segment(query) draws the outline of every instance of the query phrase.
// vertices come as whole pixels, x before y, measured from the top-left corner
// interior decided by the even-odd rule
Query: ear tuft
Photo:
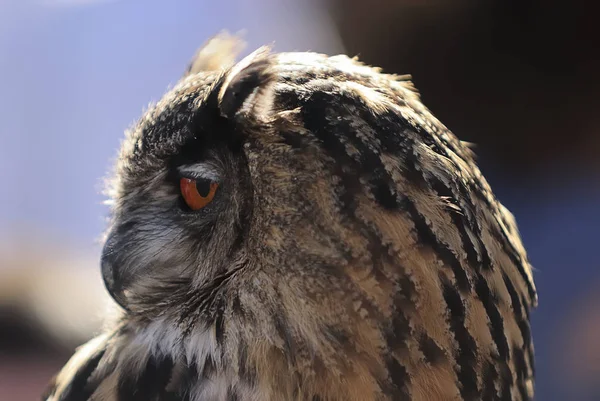
[[[211,38],[199,49],[185,72],[184,77],[206,71],[217,71],[226,69],[234,65],[236,57],[245,46],[245,44],[241,38],[235,35],[232,35],[224,31]]]
[[[234,118],[239,112],[254,111],[263,112],[267,105],[269,97],[264,93],[275,78],[272,66],[273,60],[270,54],[270,48],[265,46],[258,49],[242,60],[229,71],[220,89],[218,99],[219,108],[223,117],[230,118]]]

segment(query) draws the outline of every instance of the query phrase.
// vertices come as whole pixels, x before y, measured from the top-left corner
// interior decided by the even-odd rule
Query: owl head
[[[151,316],[159,311],[163,313],[172,308],[180,309],[184,300],[197,291],[209,291],[205,296],[212,297],[212,291],[220,289],[217,281],[224,280],[247,266],[250,257],[249,236],[253,223],[255,195],[248,159],[248,134],[253,130],[262,131],[268,124],[269,115],[258,107],[266,96],[272,77],[267,49],[260,49],[235,66],[221,65],[231,55],[222,48],[216,54],[210,51],[214,44],[209,43],[197,57],[187,74],[171,92],[149,110],[127,134],[118,158],[115,177],[110,182],[112,218],[102,255],[102,271],[105,283],[113,298],[129,313]]]
[[[429,113],[406,78],[388,75],[345,56],[330,57],[311,53],[272,54],[264,47],[235,64],[231,42],[218,37],[201,50],[182,80],[144,115],[125,137],[111,185],[112,217],[100,264],[107,289],[124,310],[126,322],[152,341],[160,353],[218,365],[238,381],[254,388],[259,381],[285,398],[300,391],[324,395],[322,399],[367,399],[377,393],[407,396],[411,379],[418,391],[428,395],[427,369],[442,368],[436,387],[469,397],[479,391],[478,380],[497,359],[508,369],[511,349],[530,348],[526,309],[536,301],[530,269],[511,215],[498,203],[473,161],[470,150]],[[481,327],[469,322],[467,316],[480,316]],[[521,331],[517,337],[503,336],[505,330]],[[523,364],[523,382],[531,369]],[[511,306],[520,310],[511,315]]]

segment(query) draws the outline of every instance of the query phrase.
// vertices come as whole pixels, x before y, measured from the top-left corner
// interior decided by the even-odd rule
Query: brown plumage
[[[236,64],[200,72],[216,63],[197,59],[181,82],[145,114],[127,136],[119,157],[112,189],[113,217],[101,264],[108,289],[125,311],[109,331],[81,347],[52,384],[47,401],[87,400],[110,401],[141,400],[239,401],[320,400],[530,400],[533,395],[533,352],[528,317],[537,299],[529,265],[512,216],[496,199],[475,164],[470,150],[429,113],[406,78],[388,75],[344,56],[329,57],[310,53],[271,54],[263,48]],[[219,187],[208,205],[194,211],[179,184],[182,178]],[[228,61],[231,57],[201,51],[198,56]]]

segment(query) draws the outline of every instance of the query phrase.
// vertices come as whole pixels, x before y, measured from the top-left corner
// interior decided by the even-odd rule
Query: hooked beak
[[[103,248],[101,260],[101,270],[104,283],[109,294],[122,308],[128,311],[127,304],[127,299],[125,293],[126,285],[126,281],[116,262],[115,246],[115,242],[112,236],[109,236]]]

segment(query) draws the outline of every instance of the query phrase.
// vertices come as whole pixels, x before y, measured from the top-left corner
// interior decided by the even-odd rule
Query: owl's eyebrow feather
[[[191,176],[191,178],[199,178],[208,179],[214,181],[219,181],[221,177],[218,171],[214,166],[209,163],[204,163],[200,163],[188,164],[178,167],[178,172],[182,175]]]

